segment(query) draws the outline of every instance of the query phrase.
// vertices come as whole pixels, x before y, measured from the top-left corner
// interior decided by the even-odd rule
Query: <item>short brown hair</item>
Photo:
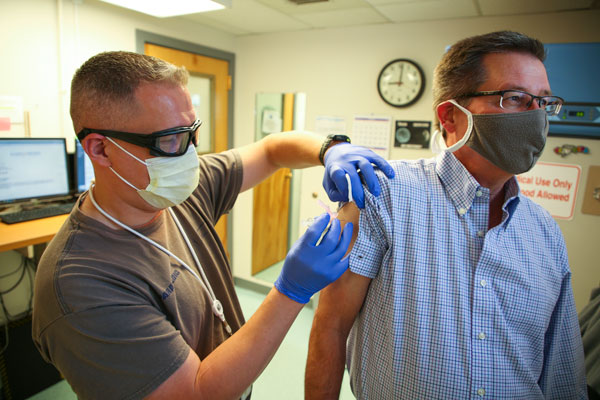
[[[521,52],[531,54],[543,62],[546,56],[543,44],[538,40],[517,32],[507,31],[498,31],[491,33],[465,38],[452,45],[443,56],[434,71],[433,88],[433,101],[434,113],[438,105],[444,101],[454,99],[463,94],[476,91],[479,86],[487,80],[486,71],[481,61],[485,55],[490,53]],[[440,129],[439,122],[435,113],[435,128]]]
[[[118,124],[121,119],[135,110],[135,90],[143,83],[162,83],[170,85],[186,85],[188,80],[188,72],[183,68],[154,57],[131,52],[117,51],[99,53],[88,60],[76,71],[71,84],[71,97],[70,112],[75,132],[85,127],[92,128],[115,128],[114,124]],[[101,123],[103,126],[94,126]]]

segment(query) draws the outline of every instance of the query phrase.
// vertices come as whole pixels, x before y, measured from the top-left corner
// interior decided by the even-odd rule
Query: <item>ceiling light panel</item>
[[[196,13],[219,10],[231,6],[231,0],[143,0],[100,0],[108,3],[130,9],[157,17],[163,18]]]

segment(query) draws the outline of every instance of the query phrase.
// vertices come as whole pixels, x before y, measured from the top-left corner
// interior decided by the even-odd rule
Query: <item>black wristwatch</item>
[[[326,137],[326,138],[321,147],[319,155],[319,159],[322,165],[324,165],[324,157],[325,153],[330,146],[332,142],[344,142],[351,143],[351,141],[349,137],[345,135],[337,134],[331,134]]]

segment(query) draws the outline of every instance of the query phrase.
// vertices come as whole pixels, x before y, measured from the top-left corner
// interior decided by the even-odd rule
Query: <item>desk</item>
[[[51,240],[55,235],[68,217],[69,214],[55,216],[34,220],[12,224],[0,223],[0,252],[21,248],[33,245],[45,243]]]

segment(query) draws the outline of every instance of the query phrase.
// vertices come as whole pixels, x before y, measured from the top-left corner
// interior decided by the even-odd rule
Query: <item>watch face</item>
[[[404,107],[412,104],[418,100],[423,92],[425,84],[425,79],[423,71],[415,62],[405,59],[397,59],[386,64],[380,73],[378,79],[378,90],[381,97],[386,103],[396,107]]]

